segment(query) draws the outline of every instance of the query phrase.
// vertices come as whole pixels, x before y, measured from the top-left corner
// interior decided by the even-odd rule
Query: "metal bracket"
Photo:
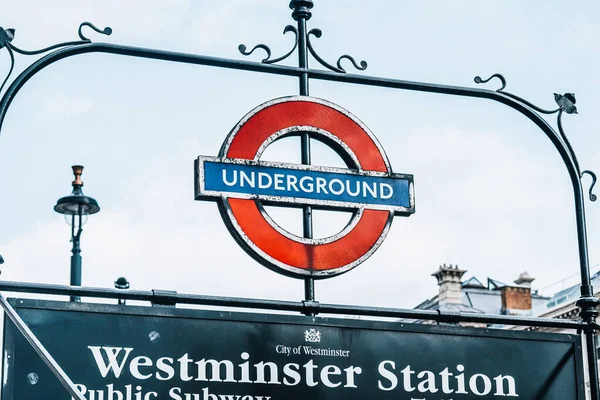
[[[152,289],[152,298],[151,303],[154,308],[156,306],[161,307],[175,307],[177,303],[177,292],[169,290],[160,290]]]
[[[318,314],[319,314],[320,304],[318,301],[310,300],[303,300],[302,303],[303,309],[302,313],[308,316],[314,316]]]
[[[444,323],[458,325],[461,320],[462,320],[460,312],[445,311],[443,312],[438,309],[436,310],[439,316],[437,320],[437,324]]]

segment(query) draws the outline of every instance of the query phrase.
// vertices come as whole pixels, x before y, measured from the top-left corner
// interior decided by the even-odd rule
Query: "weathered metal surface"
[[[585,322],[578,320],[563,320],[547,318],[478,314],[429,310],[403,309],[396,308],[330,304],[308,301],[288,301],[212,296],[161,291],[125,290],[108,288],[86,287],[37,283],[0,281],[0,291],[53,295],[74,296],[108,299],[119,299],[145,301],[153,303],[184,304],[269,310],[286,311],[303,313],[347,315],[426,320],[456,324],[460,322],[468,322],[486,324],[550,327],[564,329],[581,330],[587,326]],[[89,303],[79,303],[83,306],[92,305]]]
[[[44,342],[69,374],[86,400],[225,399],[238,396],[242,399],[399,399],[492,399],[515,398],[545,400],[584,400],[580,341],[577,335],[539,333],[353,320],[243,313],[214,312],[186,309],[141,307],[24,300],[13,300],[18,312]],[[59,399],[65,391],[8,323],[5,330],[7,339],[5,351],[13,359],[19,354],[19,362],[8,365],[2,399]]]
[[[393,215],[409,215],[414,212],[414,189],[411,175],[394,174],[386,155],[377,139],[360,120],[339,106],[321,99],[304,96],[293,96],[271,100],[255,108],[239,121],[225,140],[218,157],[201,156],[196,161],[196,200],[217,200],[224,220],[237,242],[254,258],[262,264],[280,273],[297,277],[327,278],[346,272],[362,263],[379,247],[389,230]],[[269,218],[261,204],[262,201],[283,206],[313,206],[328,209],[342,209],[355,211],[348,226],[338,234],[324,239],[313,239],[312,234],[301,237],[286,232]],[[260,157],[270,143],[290,135],[308,136],[326,143],[345,160],[349,168],[345,169],[299,164],[272,163],[260,161]],[[270,186],[261,188],[261,174],[272,181]],[[357,184],[364,186],[363,194],[350,193]],[[367,193],[367,181],[372,182],[371,192]],[[277,187],[278,178],[283,179],[283,186]],[[310,179],[310,186],[301,186]],[[248,180],[242,181],[242,172]]]
[[[556,110],[545,110],[516,95],[503,91],[507,81],[499,74],[492,75],[502,80],[502,87],[497,91],[355,75],[343,73],[340,62],[344,55],[338,61],[337,69],[332,68],[333,72],[314,70],[308,68],[308,56],[311,52],[308,41],[309,32],[306,25],[312,14],[313,1],[308,0],[291,0],[290,7],[293,11],[292,15],[299,25],[296,30],[286,28],[284,32],[297,31],[297,45],[282,57],[271,59],[269,54],[264,63],[247,62],[197,55],[92,42],[82,34],[82,27],[87,26],[102,34],[111,34],[110,28],[100,30],[88,23],[83,23],[78,30],[81,41],[65,42],[34,51],[21,50],[13,44],[14,29],[0,30],[0,49],[6,48],[10,58],[10,68],[0,88],[0,92],[8,81],[13,69],[15,52],[26,55],[42,54],[49,51],[53,52],[37,60],[16,77],[0,99],[0,129],[10,104],[23,85],[34,75],[49,65],[64,58],[87,53],[105,53],[179,62],[295,77],[299,79],[299,95],[309,95],[309,79],[323,80],[353,84],[489,99],[507,105],[525,116],[538,126],[553,144],[561,157],[571,180],[574,198],[581,283],[581,298],[577,303],[581,308],[582,322],[572,321],[573,326],[578,326],[584,331],[588,342],[592,343],[596,328],[597,307],[600,301],[595,297],[590,278],[583,190],[581,179],[587,172],[594,178],[588,195],[592,201],[596,198],[592,191],[595,175],[590,171],[581,172],[575,154],[562,129],[562,114],[576,112],[574,96],[558,95],[556,99],[560,108]],[[588,348],[588,366],[591,373],[591,396],[593,400],[600,400],[600,393],[598,389],[596,354],[591,344]],[[30,284],[18,283],[12,287],[16,290],[38,292],[48,290],[70,294],[90,293],[76,288],[67,288],[53,285],[44,288]],[[314,284],[311,277],[306,277],[305,284],[306,302],[300,312],[319,312],[318,303],[314,302]],[[305,205],[303,222],[305,239],[312,239],[312,206]],[[310,135],[306,133],[301,136],[302,163],[310,164]],[[292,54],[296,47],[298,51],[299,68],[274,65]],[[558,134],[538,113],[550,114],[557,113]],[[477,320],[477,316],[455,315],[446,317],[452,321],[468,321]],[[367,310],[354,310],[358,313],[385,314],[384,309],[371,308]],[[484,317],[483,321],[499,321],[507,317]],[[513,324],[524,324],[528,319],[514,319]],[[101,297],[121,297],[103,291]],[[530,320],[533,325],[544,326],[545,322]],[[268,53],[266,46],[257,46]],[[320,62],[318,55],[311,53]],[[480,78],[478,83],[487,82]],[[325,63],[326,68],[334,67]],[[91,291],[97,294],[101,291]],[[247,305],[251,303],[241,301]]]
[[[0,293],[0,306],[13,324],[19,331],[24,339],[29,343],[31,347],[40,358],[43,363],[47,366],[60,383],[74,399],[81,400],[87,400],[79,392],[72,381],[48,351],[37,338],[8,301]],[[8,372],[6,369],[13,367],[16,361],[14,352],[9,355],[4,351],[3,376],[3,390],[6,385],[6,377]],[[30,385],[36,384],[38,379],[37,374],[32,376],[31,372],[27,375]],[[12,338],[6,338],[6,328],[4,331],[4,341],[10,343]],[[5,318],[5,327],[8,322]],[[10,333],[13,338],[15,333]]]

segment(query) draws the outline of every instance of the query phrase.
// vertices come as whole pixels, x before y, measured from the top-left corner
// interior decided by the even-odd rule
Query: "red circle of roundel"
[[[347,271],[360,264],[377,249],[387,234],[393,215],[391,211],[366,209],[353,218],[359,221],[351,221],[352,229],[345,229],[343,235],[337,235],[331,240],[314,240],[301,238],[286,232],[267,219],[263,209],[256,200],[224,198],[221,203],[221,213],[226,223],[236,235],[238,241],[247,252],[264,265],[286,275],[312,276],[316,278],[330,277]],[[389,163],[375,138],[358,119],[338,106],[320,99],[305,96],[276,99],[259,106],[243,118],[230,134],[224,144],[220,156],[227,158],[257,160],[266,145],[274,136],[283,130],[300,132],[308,127],[327,132],[335,137],[353,153],[362,170],[390,173]]]

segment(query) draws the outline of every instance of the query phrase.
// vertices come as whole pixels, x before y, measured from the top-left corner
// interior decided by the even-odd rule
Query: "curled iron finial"
[[[502,92],[505,88],[507,83],[505,78],[501,74],[497,73],[495,73],[487,79],[483,80],[480,76],[475,76],[474,81],[475,83],[479,84],[486,83],[490,81],[494,78],[498,78],[501,82],[501,87],[495,91],[500,92]]]
[[[247,51],[247,46],[243,44],[238,45],[238,49],[242,55],[247,56],[251,55],[255,50],[259,49],[259,48],[264,50],[265,51],[267,55],[261,62],[266,63],[269,61],[271,55],[271,51],[269,47],[267,45],[263,44],[258,44],[253,47],[250,51]]]
[[[262,63],[273,64],[284,60],[290,56],[294,52],[298,45],[298,32],[296,28],[291,25],[287,25],[283,31],[283,35],[289,32],[293,32],[295,35],[294,44],[291,50],[282,56],[274,59],[270,59],[271,55],[271,49],[267,45],[263,44],[258,44],[251,49],[252,50],[247,51],[247,46],[243,44],[238,45],[238,49],[242,55],[247,56],[251,55],[256,49],[261,49],[265,51],[267,55],[264,59],[261,60]]]
[[[503,75],[496,73],[489,77],[488,79],[484,80],[479,76],[474,77],[474,82],[478,84],[486,83],[494,78],[498,78],[501,82],[501,87],[495,91],[501,93],[526,105],[536,111],[545,114],[553,114],[558,112],[561,108],[550,110],[545,109],[541,108],[526,100],[519,96],[513,94],[509,92],[505,92],[504,89],[506,88],[507,82]]]
[[[75,41],[64,42],[49,46],[41,49],[35,50],[24,50],[17,47],[9,41],[5,43],[6,47],[13,50],[18,53],[25,55],[35,55],[43,53],[59,48],[69,46],[85,44],[91,43],[91,40],[87,38],[82,34],[82,29],[84,25],[90,27],[97,32],[107,35],[109,35],[112,33],[112,29],[110,27],[106,27],[104,30],[100,30],[92,24],[88,22],[84,22],[79,25],[78,33],[81,40]],[[14,30],[12,30],[12,36],[14,39]]]
[[[581,177],[582,179],[585,174],[588,174],[592,179],[592,183],[590,184],[589,191],[589,197],[590,201],[594,202],[597,200],[597,196],[593,193],[593,189],[597,181],[597,179],[596,175],[593,171],[589,170],[585,170],[581,172]]]
[[[86,21],[86,22],[81,23],[78,30],[78,34],[82,41],[86,41],[91,42],[91,40],[85,36],[83,34],[82,30],[84,26],[90,27],[92,29],[98,33],[102,34],[107,35],[107,36],[112,34],[112,29],[109,27],[105,27],[103,31],[91,23]]]
[[[367,62],[363,60],[359,62],[361,64],[357,64],[355,60],[352,56],[345,54],[341,56],[340,57],[337,62],[337,67],[344,72],[346,72],[344,68],[341,65],[341,60],[344,59],[348,59],[353,65],[357,70],[365,70],[368,66]]]
[[[0,27],[0,49],[4,48],[8,51],[10,58],[10,67],[6,77],[0,86],[0,92],[1,92],[13,72],[15,60],[14,59],[14,52],[24,55],[35,55],[44,53],[58,48],[86,44],[91,43],[91,40],[85,37],[82,33],[82,27],[87,26],[98,32],[109,36],[112,32],[111,27],[107,27],[102,31],[89,22],[84,22],[79,26],[78,33],[81,40],[65,42],[60,43],[36,50],[23,50],[13,44],[12,42],[15,36],[15,29],[4,29]]]
[[[366,69],[368,65],[366,61],[361,61],[358,64],[353,57],[349,55],[345,54],[339,57],[337,63],[337,67],[330,64],[320,57],[314,49],[310,40],[310,36],[313,35],[317,38],[320,38],[322,35],[322,31],[317,28],[313,28],[308,32],[307,37],[307,46],[310,52],[315,59],[323,66],[335,72],[346,73],[346,70],[342,67],[341,63],[342,59],[348,59],[353,65],[357,69],[362,71]]]

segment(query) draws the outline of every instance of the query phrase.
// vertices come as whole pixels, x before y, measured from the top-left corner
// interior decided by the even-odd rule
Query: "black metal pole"
[[[299,67],[303,69],[308,69],[308,58],[306,21],[310,18],[312,14],[310,10],[313,6],[313,0],[292,0],[289,7],[293,10],[292,17],[297,21],[298,27],[298,53]],[[303,234],[304,238],[313,238],[312,208],[309,204],[303,207]],[[305,132],[301,134],[301,160],[302,164],[311,164],[311,154],[310,137],[309,133]],[[314,279],[311,276],[304,279],[305,286],[305,301],[315,301]],[[308,73],[304,72],[299,75],[299,94],[305,96],[309,96],[309,80]]]
[[[586,341],[587,357],[588,373],[589,371],[590,388],[591,398],[594,400],[600,399],[600,395],[598,381],[598,369],[596,349],[595,338],[595,331],[592,327],[588,326],[588,329],[584,333]]]
[[[21,293],[35,293],[61,296],[68,295],[75,295],[94,298],[124,299],[139,301],[147,301],[155,303],[188,304],[224,307],[234,307],[252,309],[261,309],[297,312],[305,314],[318,313],[323,314],[354,315],[400,319],[430,320],[448,323],[469,322],[488,324],[547,327],[566,329],[581,330],[586,328],[586,323],[577,320],[516,316],[465,313],[434,310],[425,310],[331,304],[244,298],[212,296],[182,293],[159,290],[148,291],[90,287],[76,287],[64,285],[7,281],[0,281],[0,291],[5,291]]]
[[[72,244],[73,242],[72,251],[70,271],[70,286],[81,286],[82,265],[81,258],[80,238],[82,230],[81,228],[82,218],[81,211],[78,216],[73,215],[72,220]],[[71,296],[69,301],[76,302],[80,302],[81,300],[79,296]],[[75,235],[75,219],[78,218],[79,225],[77,233]]]

